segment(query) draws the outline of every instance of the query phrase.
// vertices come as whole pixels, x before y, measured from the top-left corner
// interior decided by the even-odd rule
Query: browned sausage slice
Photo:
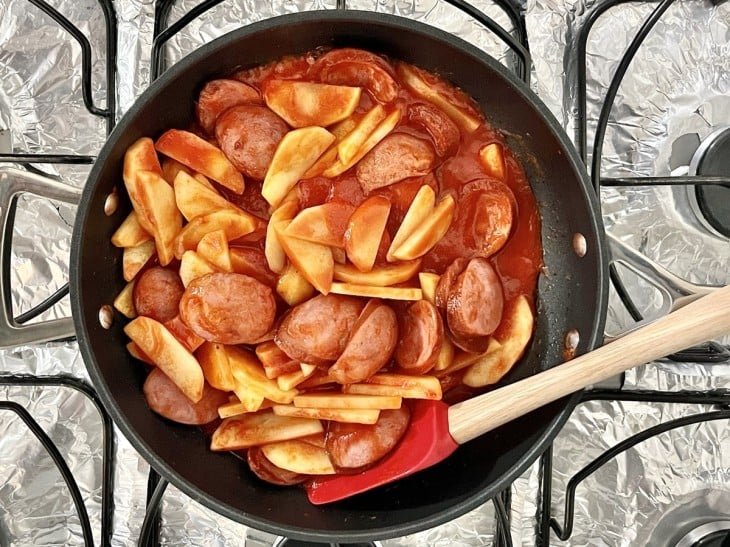
[[[258,180],[263,180],[278,145],[281,140],[288,131],[286,123],[273,112],[264,106],[250,105],[241,105],[229,109],[219,116],[215,128],[215,134],[222,151],[238,170],[251,177]]]
[[[350,471],[360,469],[371,465],[375,463],[393,449],[406,431],[410,420],[410,410],[404,405],[398,410],[381,410],[378,421],[372,425],[354,424],[334,422],[330,422],[325,443],[325,447],[336,469]]]
[[[507,241],[511,232],[515,207],[515,199],[510,189],[504,184],[500,182],[480,179],[469,183],[461,189],[456,224],[465,246],[474,251],[474,256],[489,257],[501,249]]]
[[[202,129],[208,134],[212,134],[217,117],[229,108],[244,104],[262,104],[262,99],[256,89],[240,81],[227,79],[216,79],[208,82],[200,92],[196,106],[196,117]]]
[[[463,258],[457,258],[449,265],[440,277],[436,288],[435,299],[436,306],[441,309],[446,310],[449,295],[458,275],[462,273],[469,261],[469,259]]]
[[[226,344],[254,343],[273,327],[276,309],[276,303],[271,288],[249,276],[235,273],[211,273],[193,280],[188,286],[180,302],[180,317],[197,334],[208,341]]]
[[[143,391],[148,405],[153,411],[170,420],[180,423],[191,425],[201,425],[209,423],[218,418],[218,407],[228,402],[228,394],[213,388],[206,383],[203,389],[202,397],[199,402],[193,403],[159,368],[154,368],[147,377],[143,386]]]
[[[306,475],[290,472],[277,466],[268,460],[259,447],[252,447],[247,450],[247,461],[252,472],[261,479],[272,484],[284,486],[299,484],[308,478]]]
[[[355,297],[328,294],[317,296],[295,307],[285,316],[277,330],[274,340],[279,347],[294,360],[317,365],[328,364],[337,359],[344,350],[349,336],[364,306],[363,301]]]
[[[368,51],[351,48],[339,48],[323,55],[313,64],[309,72],[311,76],[325,83],[363,87],[369,90],[376,99],[384,103],[391,102],[397,98],[399,87],[392,75],[394,72],[392,67],[382,58]]]
[[[137,314],[149,317],[163,323],[172,319],[178,314],[179,303],[185,289],[177,272],[161,267],[154,267],[145,271],[140,275],[135,284],[133,294],[134,303]]]
[[[447,304],[447,319],[449,328],[459,337],[478,337],[492,334],[499,324],[501,320],[504,304],[503,293],[501,281],[497,273],[490,263],[485,258],[475,258],[470,260],[464,271],[457,278],[451,289]]]
[[[441,317],[436,307],[425,299],[412,303],[400,318],[400,339],[395,352],[395,359],[399,366],[411,373],[423,374],[429,371],[435,364],[443,342],[443,325]]]
[[[398,328],[396,315],[392,308],[376,299],[371,299],[363,310],[352,330],[352,334],[344,350],[337,361],[329,368],[328,375],[341,384],[347,384],[359,382],[365,380],[374,374],[389,360],[392,355],[398,340]]]
[[[454,122],[442,111],[431,104],[423,103],[418,103],[409,107],[408,112],[408,117],[410,121],[422,127],[426,130],[433,140],[437,154],[442,157],[454,152],[458,146],[460,141],[460,131]]]
[[[396,133],[386,137],[367,154],[357,165],[356,174],[361,187],[366,194],[374,190],[394,183],[407,178],[424,175],[430,172],[434,166],[436,159],[434,150],[430,143],[411,135],[404,133]]]

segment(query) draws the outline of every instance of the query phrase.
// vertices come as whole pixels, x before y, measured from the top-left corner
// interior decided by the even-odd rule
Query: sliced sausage
[[[394,448],[406,431],[410,420],[410,410],[404,405],[398,410],[381,410],[379,418],[375,424],[370,425],[330,422],[325,442],[325,447],[335,468],[339,470],[350,471],[358,470],[374,464]]]
[[[482,336],[466,336],[458,334],[447,328],[447,335],[455,346],[465,351],[475,353],[483,353],[488,349],[490,338],[488,335]]]
[[[410,305],[400,319],[399,325],[400,337],[395,353],[395,359],[399,366],[410,373],[423,374],[429,371],[436,363],[443,341],[443,325],[441,317],[436,307],[426,300],[419,300]]]
[[[392,67],[382,58],[368,51],[351,48],[340,48],[322,55],[311,67],[309,73],[312,77],[324,83],[362,87],[366,88],[379,101],[385,103],[395,100],[398,95],[399,87],[393,76],[394,72]]]
[[[197,334],[208,341],[226,344],[254,343],[273,327],[276,309],[276,303],[271,288],[249,276],[235,273],[211,273],[193,280],[186,289],[180,302],[180,317]]]
[[[199,402],[193,403],[159,368],[154,368],[147,377],[143,386],[143,391],[148,405],[153,411],[170,420],[180,423],[191,425],[201,425],[209,423],[218,418],[218,407],[228,402],[228,393],[213,388],[206,383],[203,389],[202,397]]]
[[[503,247],[510,235],[516,206],[514,197],[510,189],[504,183],[488,180],[477,180],[469,183],[462,188],[460,193],[458,217],[455,223],[467,248],[472,249],[475,256],[480,256],[486,258],[494,254]]]
[[[288,127],[284,121],[273,112],[264,106],[250,105],[241,105],[229,109],[219,116],[215,128],[215,134],[221,149],[237,169],[252,178],[259,180],[264,179],[266,172],[280,141],[288,131]]]
[[[436,158],[434,150],[430,143],[406,133],[396,133],[386,137],[367,154],[357,165],[356,174],[361,187],[366,194],[374,190],[394,183],[407,178],[424,175],[430,172],[435,164]]]
[[[298,484],[306,480],[309,476],[292,472],[281,468],[275,465],[266,458],[260,447],[252,447],[247,450],[247,461],[252,472],[261,479],[267,482],[277,485],[286,486]]]
[[[328,364],[337,359],[344,350],[350,334],[364,306],[364,302],[356,297],[329,294],[319,295],[295,307],[285,316],[277,330],[274,341],[282,350],[294,360],[316,365]]]
[[[467,258],[457,258],[449,265],[440,277],[436,288],[435,297],[435,303],[438,308],[446,310],[449,295],[458,275],[462,273],[469,261]]]
[[[217,79],[207,83],[200,92],[196,106],[196,116],[199,124],[206,133],[212,134],[217,117],[229,108],[244,104],[262,104],[262,99],[256,89],[242,82],[228,79]]]
[[[422,127],[426,130],[433,140],[437,154],[441,157],[449,155],[455,151],[459,144],[460,140],[460,131],[456,125],[442,110],[428,103],[417,103],[409,107],[408,112],[408,117],[410,121]]]
[[[490,263],[485,258],[473,258],[468,264],[464,270],[457,278],[453,285],[447,301],[447,320],[449,328],[458,336],[467,338],[484,336],[492,334],[499,324],[501,320],[504,305],[503,292],[501,281],[497,273]]]
[[[335,363],[329,368],[328,375],[340,384],[347,384],[359,382],[365,380],[374,374],[389,360],[392,355],[398,340],[398,327],[396,315],[392,308],[377,299],[371,299],[363,310],[354,327],[344,350]]]
[[[148,269],[141,274],[135,284],[133,294],[134,303],[137,314],[149,317],[163,323],[172,319],[178,314],[179,303],[185,289],[179,276],[174,270],[161,267],[154,267]]]

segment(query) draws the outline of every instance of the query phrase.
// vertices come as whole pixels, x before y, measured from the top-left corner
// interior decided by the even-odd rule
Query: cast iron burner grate
[[[691,530],[677,543],[675,547],[730,547],[730,520],[722,520],[703,524]]]
[[[730,185],[717,184],[719,185],[696,186],[691,193],[690,201],[699,219],[710,231],[715,232],[725,237],[730,237]],[[706,137],[695,152],[689,167],[689,175],[730,175],[730,127],[725,127],[717,130]]]

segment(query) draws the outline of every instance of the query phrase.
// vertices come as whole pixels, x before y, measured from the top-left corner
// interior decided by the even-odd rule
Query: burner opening
[[[730,186],[722,185],[699,185],[694,187],[693,193],[696,200],[696,213],[700,221],[710,230],[726,237],[730,237]],[[705,138],[695,153],[690,164],[690,174],[710,176],[730,176],[730,127],[725,127],[713,132]]]
[[[381,547],[381,542],[372,542],[372,541],[353,543],[316,543],[291,539],[283,537],[278,537],[272,547],[315,547],[319,546],[324,547]]]

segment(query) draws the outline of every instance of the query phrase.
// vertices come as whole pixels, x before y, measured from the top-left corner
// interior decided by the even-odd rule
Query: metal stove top
[[[473,2],[479,21],[464,13],[458,0],[405,2],[353,0],[347,8],[384,11],[425,21],[465,38],[507,64],[532,85],[574,139],[601,198],[606,228],[612,236],[615,262],[607,335],[619,334],[639,321],[665,312],[683,298],[730,280],[730,244],[727,220],[730,105],[730,3],[689,0],[646,2],[559,0],[480,0]],[[585,545],[596,546],[723,545],[730,498],[729,358],[726,339],[644,366],[587,393],[551,450],[499,498],[446,525],[406,537],[384,540],[381,545]],[[282,540],[219,517],[170,486],[165,489],[100,409],[74,342],[19,343],[9,339],[0,360],[0,545],[282,545]],[[259,2],[103,0],[0,0],[0,179],[13,182],[12,167],[82,187],[91,162],[114,123],[155,76],[197,46],[249,22],[287,12],[345,7],[334,0]],[[13,318],[24,325],[69,316],[66,284],[74,195],[49,200],[26,191],[17,198],[11,249],[5,250]],[[623,259],[637,252],[649,258],[630,268]],[[645,279],[664,275],[658,287]]]

